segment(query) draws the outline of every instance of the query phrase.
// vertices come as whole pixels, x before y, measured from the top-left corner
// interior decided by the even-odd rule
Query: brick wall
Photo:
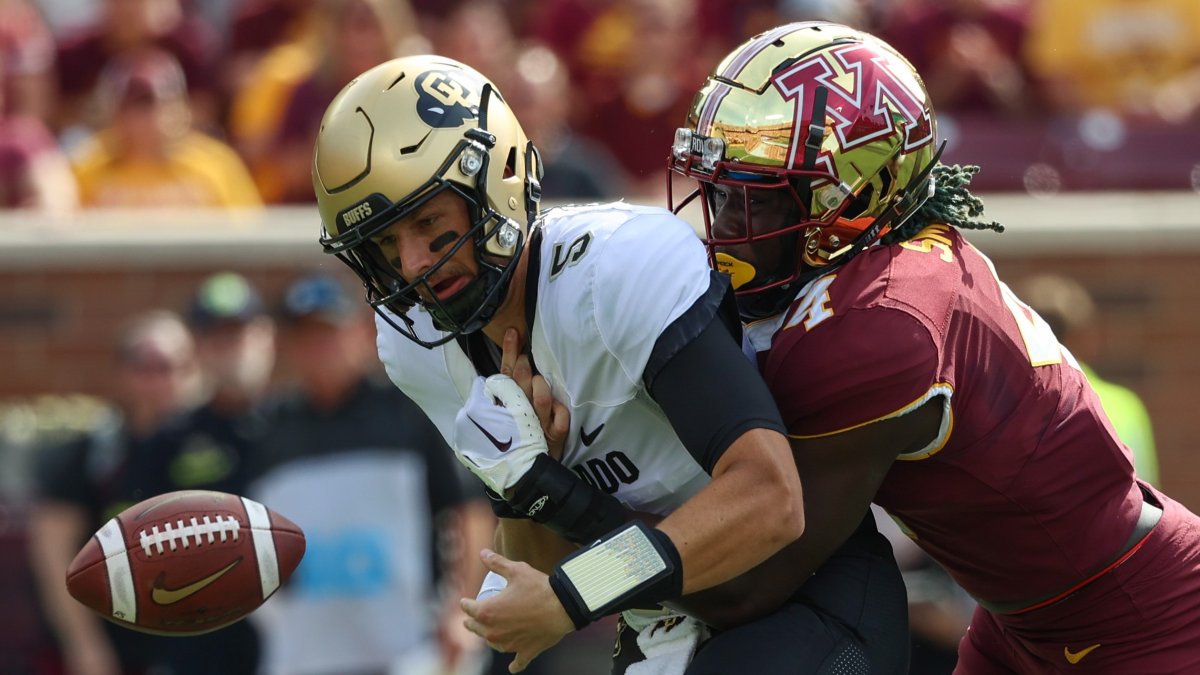
[[[43,392],[57,393],[78,392],[107,396],[116,337],[123,323],[137,313],[156,307],[185,312],[194,289],[208,274],[224,268],[244,273],[262,292],[269,304],[275,302],[290,279],[312,269],[312,265],[219,266],[200,269],[66,269],[31,272],[0,272],[0,363],[6,364],[0,382],[0,399]],[[349,279],[353,276],[339,264],[328,267],[330,272]]]

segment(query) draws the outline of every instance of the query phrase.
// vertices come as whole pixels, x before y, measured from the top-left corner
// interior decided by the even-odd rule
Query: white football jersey
[[[663,515],[671,512],[710,480],[680,441],[660,407],[650,397],[641,378],[658,336],[708,289],[710,276],[706,253],[690,226],[664,209],[618,203],[560,208],[547,212],[541,224],[540,265],[531,347],[535,367],[546,378],[556,399],[569,407],[572,420],[562,462],[594,485],[615,496],[631,509]],[[379,355],[392,381],[424,410],[451,444],[455,418],[465,402],[477,372],[455,340],[431,350],[414,343],[377,316]],[[439,336],[425,310],[409,310],[419,336]]]

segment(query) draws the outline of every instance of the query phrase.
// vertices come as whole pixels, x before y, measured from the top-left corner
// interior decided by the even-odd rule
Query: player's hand
[[[534,374],[528,354],[523,351],[518,331],[510,327],[506,332],[502,343],[501,374],[510,375],[532,403],[546,439],[549,453],[556,460],[561,460],[570,424],[570,414],[567,407],[553,398],[549,384],[541,374]]]
[[[465,407],[456,416],[453,444],[457,458],[494,492],[502,496],[526,474],[539,454],[547,453],[547,445],[540,423],[531,403],[517,383],[508,375],[494,375],[487,378],[476,377]]]
[[[558,642],[575,628],[549,584],[547,575],[522,562],[512,561],[486,548],[481,554],[481,558],[488,569],[507,579],[507,588],[486,600],[462,599],[461,606],[468,616],[464,624],[470,631],[485,639],[489,646],[498,651],[516,653],[508,669],[512,673],[521,672],[538,655]]]

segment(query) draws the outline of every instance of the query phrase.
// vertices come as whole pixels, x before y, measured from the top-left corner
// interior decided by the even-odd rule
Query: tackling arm
[[[805,485],[806,523],[804,534],[762,564],[731,581],[715,588],[679,599],[671,605],[718,627],[740,624],[772,611],[793,595],[799,588],[852,533],[865,516],[876,491],[897,455],[925,447],[937,435],[942,413],[943,399],[935,398],[911,413],[831,436],[809,439],[793,439],[791,443],[796,463]]]
[[[715,312],[725,285],[718,285],[659,336],[644,375],[646,385],[690,453],[713,476],[711,482],[658,524],[657,528],[619,526],[600,541],[559,564],[550,582],[577,627],[605,613],[658,603],[724,582],[758,565],[798,537],[805,527],[799,476],[777,412],[765,385]],[[704,382],[697,383],[696,373],[704,373]],[[626,565],[612,563],[619,559],[629,559]],[[639,574],[618,573],[637,568]]]

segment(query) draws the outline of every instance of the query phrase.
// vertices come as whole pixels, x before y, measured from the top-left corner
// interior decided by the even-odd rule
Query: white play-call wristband
[[[617,535],[593,547],[581,551],[579,555],[562,563],[560,567],[590,612],[596,612],[618,598],[659,575],[667,569],[667,563],[644,531],[635,527],[629,527]]]
[[[549,579],[550,584],[577,629],[607,614],[638,606],[652,605],[678,596],[682,590],[682,561],[673,543],[662,531],[651,528],[639,521],[633,521],[615,530],[590,546],[575,552],[561,562]]]

